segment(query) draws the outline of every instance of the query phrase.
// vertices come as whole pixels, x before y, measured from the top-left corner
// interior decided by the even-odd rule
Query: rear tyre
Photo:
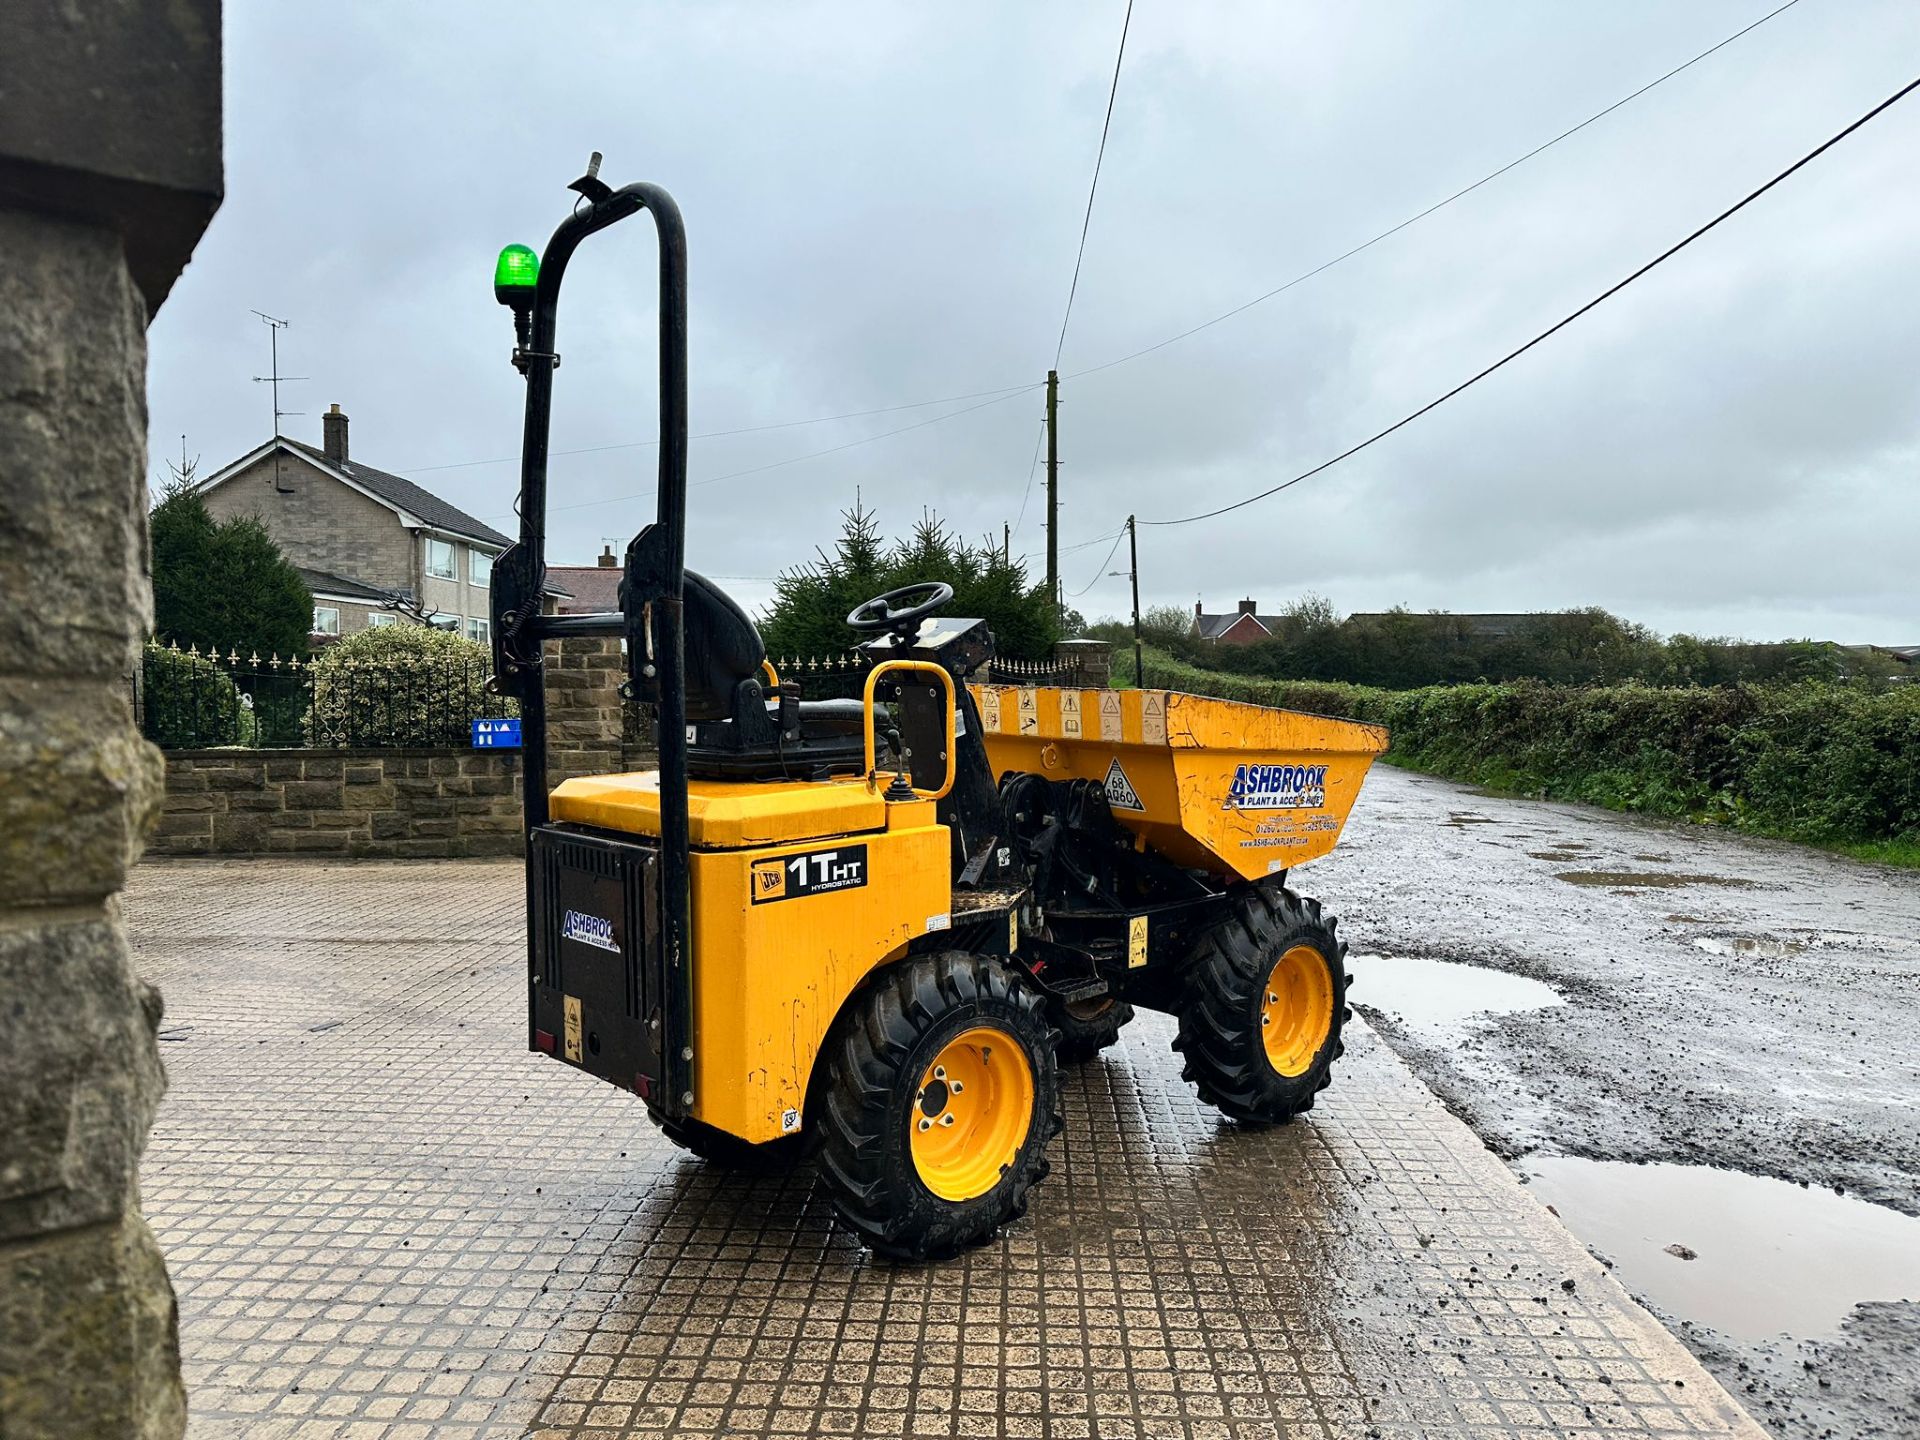
[[[1057,1059],[1062,1065],[1077,1065],[1088,1061],[1117,1042],[1120,1030],[1135,1017],[1131,1004],[1110,995],[1089,1001],[1068,1002],[1048,997],[1046,1017],[1059,1036],[1055,1048]]]
[[[801,1135],[784,1136],[768,1142],[753,1143],[694,1119],[671,1119],[650,1111],[650,1118],[675,1145],[718,1167],[746,1174],[777,1174],[793,1168],[804,1155],[804,1141]]]
[[[1329,1084],[1332,1063],[1345,1051],[1340,1033],[1346,1014],[1345,947],[1318,902],[1298,895],[1276,883],[1264,882],[1239,888],[1230,895],[1230,914],[1201,937],[1189,968],[1174,1047],[1186,1057],[1184,1077],[1194,1083],[1202,1099],[1239,1121],[1259,1125],[1282,1123],[1313,1107],[1317,1093]]]
[[[818,1167],[839,1217],[862,1242],[884,1257],[919,1261],[944,1259],[990,1238],[1001,1224],[1025,1214],[1030,1188],[1048,1174],[1044,1145],[1061,1127],[1054,1039],[1039,992],[996,957],[947,952],[906,958],[883,972],[848,1006],[822,1053],[827,1067],[815,1101]]]

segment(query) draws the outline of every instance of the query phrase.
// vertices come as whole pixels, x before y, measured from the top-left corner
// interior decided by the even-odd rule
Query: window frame
[[[465,638],[481,644],[490,644],[490,623],[488,618],[469,616],[464,618],[463,631]]]
[[[498,552],[486,552],[475,546],[469,546],[468,584],[480,588],[490,588],[491,569]]]
[[[311,634],[338,637],[340,633],[340,608],[336,605],[323,605],[316,603],[313,608],[312,625]],[[321,618],[323,614],[331,617],[331,629],[324,626]]]
[[[459,575],[457,560],[458,546],[452,540],[445,540],[429,535],[426,539],[426,551],[424,557],[424,571],[427,576],[434,579],[457,580]],[[434,568],[435,546],[444,546],[447,553],[447,568],[444,573]]]
[[[368,617],[368,628],[386,628],[399,624],[400,618],[397,613],[389,610],[378,610],[370,613]]]

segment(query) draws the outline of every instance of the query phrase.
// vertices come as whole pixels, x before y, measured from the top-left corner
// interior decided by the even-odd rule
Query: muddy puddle
[[[1920,1219],[1825,1189],[1707,1167],[1534,1156],[1521,1163],[1536,1196],[1552,1206],[1575,1237],[1614,1262],[1616,1278],[1669,1315],[1708,1326],[1742,1342],[1764,1342],[1781,1334],[1807,1340],[1833,1334],[1856,1303],[1920,1298]]]
[[[1483,1014],[1542,1008],[1564,1003],[1558,992],[1543,982],[1477,966],[1422,957],[1369,954],[1351,955],[1348,966],[1355,979],[1350,997],[1357,1005],[1393,1016],[1413,1028],[1434,1032],[1458,1031],[1469,1019]]]
[[[1771,959],[1786,959],[1804,954],[1814,942],[1750,936],[1720,937],[1702,936],[1691,941],[1695,947],[1710,954],[1723,957],[1749,957]]]
[[[1741,878],[1700,874],[1620,870],[1614,871],[1569,871],[1557,872],[1556,879],[1578,886],[1630,889],[1637,888],[1674,888],[1686,886],[1716,886],[1732,888],[1752,888],[1757,882]]]

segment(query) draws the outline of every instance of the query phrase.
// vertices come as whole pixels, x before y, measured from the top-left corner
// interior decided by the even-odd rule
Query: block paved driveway
[[[1608,1435],[1759,1435],[1750,1420],[1362,1026],[1319,1109],[1290,1128],[1247,1134],[1220,1122],[1180,1080],[1168,1019],[1143,1015],[1117,1050],[1068,1078],[1054,1167],[1027,1219],[955,1263],[914,1269],[878,1263],[836,1231],[809,1175],[741,1181],[671,1149],[632,1098],[524,1051],[520,873],[515,863],[150,862],[136,871],[125,913],[143,969],[167,996],[161,1049],[172,1079],[143,1169],[144,1202],[178,1289],[193,1437],[496,1437],[660,1434],[1125,1437]]]

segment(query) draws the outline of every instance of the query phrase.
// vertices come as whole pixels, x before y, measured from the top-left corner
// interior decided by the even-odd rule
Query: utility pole
[[[1062,602],[1059,568],[1058,521],[1058,370],[1049,370],[1047,377],[1046,406],[1047,460],[1046,503],[1047,557],[1047,580],[1048,592],[1055,606],[1057,622],[1065,612]]]
[[[1003,565],[1010,565],[1010,523],[1003,521]]]
[[[1137,529],[1134,515],[1129,515],[1127,524],[1129,533],[1135,668],[1134,682],[1136,688],[1144,688],[1141,612],[1140,608],[1137,542]]]

